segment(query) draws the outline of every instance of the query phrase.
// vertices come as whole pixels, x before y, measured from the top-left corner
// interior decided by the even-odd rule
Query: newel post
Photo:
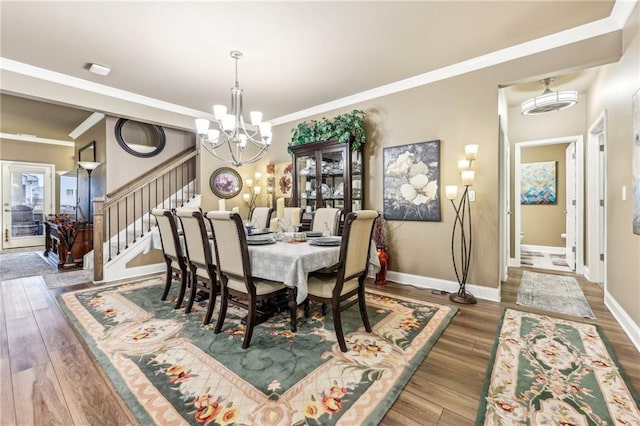
[[[104,197],[95,197],[93,201],[94,205],[93,210],[93,245],[94,255],[93,259],[94,277],[94,281],[103,281],[103,255],[104,221],[104,204],[105,200]]]

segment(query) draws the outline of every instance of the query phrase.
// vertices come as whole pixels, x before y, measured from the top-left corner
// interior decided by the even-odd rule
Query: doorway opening
[[[0,245],[1,250],[38,246],[43,246],[45,241],[44,230],[44,223],[49,213],[54,212],[55,199],[53,177],[55,173],[55,166],[51,164],[30,163],[13,161],[1,161],[0,165],[3,183],[1,188],[2,210],[2,237]]]
[[[535,253],[548,252],[551,260],[550,265],[553,265],[553,256],[564,257],[568,269],[580,275],[584,273],[583,246],[584,235],[583,228],[584,218],[583,208],[584,204],[583,193],[584,180],[583,153],[583,139],[582,135],[577,135],[516,143],[514,153],[514,257],[510,262],[510,266],[529,266],[521,263],[523,248]],[[565,219],[563,224],[558,225],[556,220],[556,227],[552,231],[554,240],[558,241],[562,238],[564,244],[556,243],[550,245],[532,244],[526,245],[526,232],[523,236],[523,214],[521,180],[521,166],[523,162],[523,150],[538,147],[549,147],[557,144],[565,153],[563,161],[559,159],[556,163],[564,162],[562,169],[565,170],[563,181],[566,183],[562,186],[564,203],[555,207],[555,217],[559,211],[564,211]],[[539,233],[529,226],[529,235]],[[540,215],[534,215],[538,220]],[[558,269],[551,267],[547,269]]]

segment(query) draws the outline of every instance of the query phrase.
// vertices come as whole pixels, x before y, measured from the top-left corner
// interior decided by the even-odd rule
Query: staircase
[[[165,261],[149,263],[149,259],[142,259],[152,248],[152,233],[156,227],[155,218],[150,211],[155,208],[168,208],[173,209],[183,206],[200,206],[200,198],[197,194],[196,162],[197,150],[190,149],[172,158],[130,183],[107,195],[104,200],[94,199],[94,247],[101,248],[86,254],[83,264],[94,268],[94,281],[109,282],[166,271]]]

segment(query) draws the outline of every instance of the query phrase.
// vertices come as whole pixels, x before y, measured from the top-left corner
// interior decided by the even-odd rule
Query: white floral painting
[[[384,186],[383,195],[385,219],[394,220],[417,221],[441,221],[441,215],[439,190],[440,186],[440,140],[424,142],[387,148],[383,150]]]

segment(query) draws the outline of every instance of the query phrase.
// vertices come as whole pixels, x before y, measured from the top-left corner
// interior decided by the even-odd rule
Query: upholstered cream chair
[[[249,346],[254,328],[258,321],[258,314],[257,303],[275,297],[278,292],[284,291],[285,287],[283,283],[254,278],[251,273],[251,266],[245,232],[241,217],[237,214],[228,212],[210,211],[206,216],[210,222],[213,233],[218,279],[221,285],[221,300],[218,320],[215,329],[215,333],[220,333],[224,322],[229,301],[243,307],[248,310],[245,335],[242,346],[244,350]],[[295,317],[295,306],[291,308],[292,318],[292,325]],[[241,303],[239,299],[245,300],[247,303]]]
[[[367,275],[370,251],[369,247],[372,234],[374,221],[378,217],[379,213],[370,209],[348,213],[345,220],[338,264],[335,267],[335,272],[327,274],[316,274],[309,277],[308,284],[308,297],[305,303],[305,312],[308,316],[309,310],[308,306],[309,300],[317,301],[332,306],[333,319],[335,332],[341,351],[345,352],[347,349],[343,333],[340,313],[354,304],[359,303],[360,314],[366,331],[371,333],[371,328],[366,309],[364,281]],[[349,300],[353,295],[357,295],[357,299]]]
[[[256,228],[262,229],[269,228],[270,224],[271,217],[274,209],[267,207],[256,207],[253,211],[250,218],[251,224]]]
[[[187,288],[189,275],[188,270],[188,260],[182,250],[178,234],[176,220],[170,209],[153,209],[151,213],[155,216],[158,229],[160,234],[163,253],[167,267],[165,285],[161,300],[166,300],[174,277],[180,280],[180,288],[177,300],[175,306],[176,310],[180,308]]]
[[[185,313],[190,313],[197,294],[198,287],[198,283],[203,283],[205,289],[208,294],[208,307],[204,319],[204,325],[208,324],[211,319],[215,305],[215,300],[217,288],[217,274],[210,247],[207,228],[201,210],[198,208],[181,207],[176,209],[176,215],[180,221],[182,226],[185,243],[185,251],[191,272],[191,292]]]
[[[310,231],[314,231],[323,232],[327,227],[332,236],[339,234],[340,221],[342,214],[342,210],[335,208],[318,208],[314,213]]]

